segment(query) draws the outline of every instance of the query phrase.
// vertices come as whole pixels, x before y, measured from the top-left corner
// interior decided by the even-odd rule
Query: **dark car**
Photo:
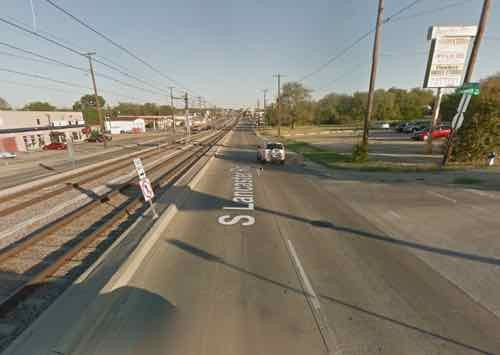
[[[105,141],[110,141],[112,140],[112,136],[108,135],[101,135],[103,134],[95,136],[93,135],[92,135],[85,141],[90,142],[97,142],[101,143]]]
[[[63,150],[67,149],[67,145],[64,143],[50,143],[50,144],[43,146],[43,150]]]

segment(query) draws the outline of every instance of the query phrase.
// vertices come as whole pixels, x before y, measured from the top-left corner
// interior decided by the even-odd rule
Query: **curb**
[[[169,207],[163,212],[159,218],[140,239],[127,257],[116,269],[106,282],[99,289],[99,294],[104,294],[125,285],[132,277],[161,235],[161,231],[165,229],[178,212],[177,206],[183,202],[187,195],[185,191],[173,198]],[[103,254],[90,266],[27,328],[3,351],[1,355],[19,355],[18,348],[24,344],[37,332],[37,328],[43,327],[54,314],[59,305],[63,305],[77,288],[96,272],[99,267],[106,269],[105,263],[113,252],[120,253],[118,247],[123,245],[131,232],[148,217],[142,215],[125,230]],[[78,330],[84,331],[86,326],[96,324],[106,313],[100,305],[95,315],[90,309],[95,306],[94,300],[89,300],[87,308],[83,309],[83,318],[77,319],[69,330],[72,332],[60,336],[68,339],[55,344],[50,353],[56,353],[64,348],[61,354],[67,354],[72,346],[76,345],[81,335]],[[215,155],[221,147],[217,146],[207,153],[213,152],[210,157],[200,164],[204,164],[200,169],[197,163],[177,181],[180,182],[183,178],[193,174],[193,170],[198,169],[191,178],[187,185],[192,189],[198,184],[215,158]],[[223,145],[232,135],[234,131],[232,130],[220,141]],[[91,314],[97,317],[91,318]]]

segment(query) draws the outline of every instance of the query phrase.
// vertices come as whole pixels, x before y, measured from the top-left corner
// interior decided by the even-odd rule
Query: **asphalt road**
[[[113,304],[79,338],[78,345],[71,354],[99,355],[110,354],[165,354],[188,355],[250,354],[485,354],[500,353],[499,319],[401,244],[388,242],[390,238],[324,186],[331,181],[320,173],[292,162],[284,166],[260,166],[254,161],[257,138],[249,128],[240,124],[174,219],[127,286],[115,291]],[[237,204],[231,200],[236,196],[249,198]],[[248,205],[253,199],[255,207],[252,211]]]

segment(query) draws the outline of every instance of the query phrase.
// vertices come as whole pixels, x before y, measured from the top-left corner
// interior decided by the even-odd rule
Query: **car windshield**
[[[279,150],[283,149],[283,145],[278,143],[270,143],[272,144],[267,144],[266,149],[272,150],[275,149],[281,149]]]

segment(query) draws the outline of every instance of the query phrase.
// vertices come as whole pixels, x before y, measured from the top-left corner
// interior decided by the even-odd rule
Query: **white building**
[[[146,129],[145,119],[136,119],[134,120],[106,120],[105,123],[106,131],[108,131],[112,134],[131,133],[145,133]]]
[[[0,111],[0,151],[28,151],[39,150],[45,145],[54,142],[66,142],[70,140],[74,142],[83,141],[86,137],[81,130],[86,126],[81,112],[50,112],[28,111]]]

